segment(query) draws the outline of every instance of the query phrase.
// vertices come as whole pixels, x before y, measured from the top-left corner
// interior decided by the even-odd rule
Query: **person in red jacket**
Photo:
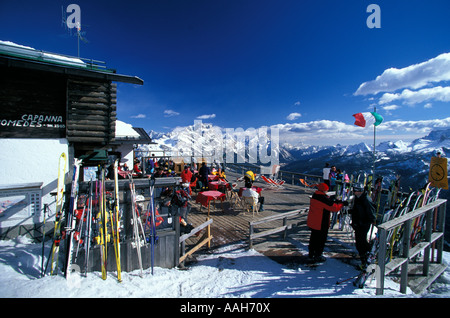
[[[329,226],[330,226],[330,212],[338,212],[344,205],[348,205],[348,202],[336,201],[329,197],[326,193],[330,188],[324,183],[320,183],[318,186],[318,190],[314,193],[310,201],[310,206],[307,219],[307,225],[311,230],[309,245],[309,257],[312,262],[324,262],[326,259],[322,255],[327,238]]]
[[[192,189],[191,180],[193,175],[191,170],[190,169],[190,168],[187,164],[186,166],[185,164],[184,169],[181,173],[181,177],[183,185],[184,184],[189,184],[189,195],[193,194],[192,193]]]
[[[192,171],[191,171],[189,166],[185,164],[184,169],[181,173],[182,184],[183,183],[190,183],[192,178]]]

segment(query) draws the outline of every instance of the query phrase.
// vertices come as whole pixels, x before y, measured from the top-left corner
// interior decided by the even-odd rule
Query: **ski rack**
[[[384,291],[384,280],[385,276],[397,269],[401,268],[400,292],[405,294],[409,283],[411,289],[416,293],[420,293],[425,289],[437,278],[444,272],[447,266],[443,262],[442,256],[444,245],[444,237],[446,206],[447,200],[441,199],[437,200],[402,216],[391,220],[379,225],[378,229],[380,237],[380,248],[378,254],[378,263],[375,274],[377,281],[376,295],[383,295]],[[399,227],[403,227],[402,242],[403,248],[402,255],[393,259],[388,263],[386,263],[387,249],[389,242],[388,237],[389,232],[394,230]],[[425,234],[425,238],[415,246],[411,247],[411,233],[415,219],[424,216],[426,220],[424,226]],[[423,252],[423,259],[422,263],[411,263],[409,262]],[[431,261],[434,255],[431,255],[431,249],[435,246],[437,255],[436,262]],[[408,274],[414,274],[414,279],[408,279]],[[433,229],[434,221],[437,226]]]
[[[139,269],[136,251],[132,246],[132,225],[130,220],[132,216],[131,203],[131,196],[128,179],[118,179],[120,205],[123,210],[122,221],[123,225],[120,242],[121,266],[122,273]],[[178,266],[179,254],[179,249],[178,238],[180,234],[178,217],[174,217],[180,213],[175,210],[170,210],[169,213],[173,213],[172,216],[173,223],[158,231],[159,240],[155,250],[156,256],[156,261],[155,266],[166,268],[172,268]],[[155,188],[178,187],[181,183],[181,178],[177,177],[155,178]],[[149,179],[145,178],[137,178],[133,180],[136,188],[136,193],[145,197],[145,202],[148,201]],[[100,263],[99,246],[91,246],[91,252],[92,256],[89,260],[88,272],[100,270]],[[150,244],[146,242],[142,249],[143,270],[145,270],[151,267],[150,259],[151,253],[150,248]],[[114,190],[114,180],[105,180],[105,189],[110,192]],[[116,263],[111,261],[107,265],[107,271],[116,271]],[[88,186],[88,182],[80,182],[80,191],[85,192]],[[108,259],[113,260],[115,256],[112,246],[108,250]],[[79,261],[84,261],[84,254],[81,250]],[[167,217],[163,213],[162,216]]]

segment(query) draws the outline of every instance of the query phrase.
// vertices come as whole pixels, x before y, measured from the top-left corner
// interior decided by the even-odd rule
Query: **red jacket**
[[[337,212],[343,207],[343,203],[337,203],[324,193],[318,190],[313,195],[310,201],[310,207],[307,220],[307,225],[312,229],[317,230],[321,230],[322,221],[323,217],[328,217],[328,227],[330,222],[329,217],[331,212]]]
[[[191,173],[190,169],[184,169],[181,173],[182,182],[185,183],[190,183],[191,181],[192,175],[192,171]]]

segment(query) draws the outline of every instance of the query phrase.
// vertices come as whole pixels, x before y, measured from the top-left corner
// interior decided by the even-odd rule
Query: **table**
[[[119,170],[118,173],[119,176],[125,179],[129,177],[128,176],[131,172],[129,171]]]
[[[212,181],[208,183],[208,186],[210,190],[219,190],[221,188],[225,188],[227,190],[231,190],[231,186],[228,182],[220,181]]]
[[[206,191],[198,193],[196,200],[196,202],[201,204],[201,206],[208,207],[208,216],[209,218],[210,210],[210,202],[213,201],[219,200],[222,202],[224,201],[226,196],[224,193],[217,191]],[[222,207],[223,209],[223,204]]]
[[[210,174],[209,176],[208,174],[208,181],[215,181],[219,180],[219,176],[218,175],[214,175]]]

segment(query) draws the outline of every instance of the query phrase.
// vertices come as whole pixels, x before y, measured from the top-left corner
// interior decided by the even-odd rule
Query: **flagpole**
[[[375,181],[375,169],[376,151],[376,126],[374,122],[374,137],[373,154],[373,170],[372,183],[376,182]],[[374,106],[374,113],[376,113],[376,106]]]

